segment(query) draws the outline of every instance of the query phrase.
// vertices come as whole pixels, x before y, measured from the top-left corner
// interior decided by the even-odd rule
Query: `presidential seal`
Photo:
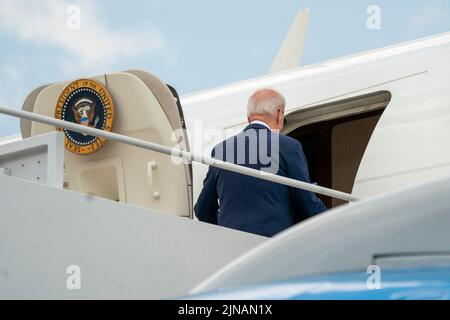
[[[73,82],[66,87],[61,94],[57,102],[55,113],[55,118],[106,131],[111,131],[114,119],[114,107],[112,99],[106,88],[100,83],[94,80],[82,79]],[[75,154],[86,155],[97,151],[106,143],[104,138],[91,136],[75,132],[65,129],[58,128],[57,131],[64,131],[65,135],[65,145],[66,149]]]

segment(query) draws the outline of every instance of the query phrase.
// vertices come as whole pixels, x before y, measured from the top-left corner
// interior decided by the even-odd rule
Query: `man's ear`
[[[282,122],[282,111],[284,110],[280,109],[277,112],[276,123],[277,121],[277,125],[280,129],[282,125],[281,120]]]

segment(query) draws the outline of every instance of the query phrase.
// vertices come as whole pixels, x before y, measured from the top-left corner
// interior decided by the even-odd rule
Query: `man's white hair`
[[[277,112],[280,108],[284,108],[286,104],[285,99],[280,93],[274,90],[270,89],[263,89],[255,92],[248,100],[247,112],[247,116],[256,115],[254,114],[275,116]]]

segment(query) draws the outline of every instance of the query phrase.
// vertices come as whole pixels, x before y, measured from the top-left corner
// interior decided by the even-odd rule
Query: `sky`
[[[305,7],[311,10],[310,22],[302,64],[308,65],[343,56],[436,34],[450,31],[450,1],[444,0],[203,0],[3,0],[0,6],[0,105],[20,109],[27,95],[35,88],[44,84],[131,69],[142,69],[151,72],[176,88],[181,95],[263,75],[267,73],[297,12]],[[0,138],[20,132],[18,119],[0,115]],[[369,29],[366,24],[372,13],[367,12],[368,7],[375,5],[380,9],[380,29]]]

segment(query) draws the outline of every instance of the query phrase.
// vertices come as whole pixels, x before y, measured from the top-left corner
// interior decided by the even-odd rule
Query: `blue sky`
[[[5,0],[0,6],[0,105],[20,108],[29,91],[42,84],[133,68],[148,70],[176,87],[181,95],[241,80],[263,75],[267,73],[296,13],[301,9],[307,7],[311,9],[311,18],[302,65],[306,65],[346,55],[435,34],[450,31],[450,1],[446,0],[304,0],[129,0],[125,1],[104,0]],[[366,25],[368,15],[366,11],[369,5],[377,5],[381,10],[381,30],[369,30]],[[18,120],[0,115],[0,137],[19,133]],[[77,5],[80,9],[81,24],[79,30],[68,30],[67,23],[69,15],[66,11],[70,5]]]

